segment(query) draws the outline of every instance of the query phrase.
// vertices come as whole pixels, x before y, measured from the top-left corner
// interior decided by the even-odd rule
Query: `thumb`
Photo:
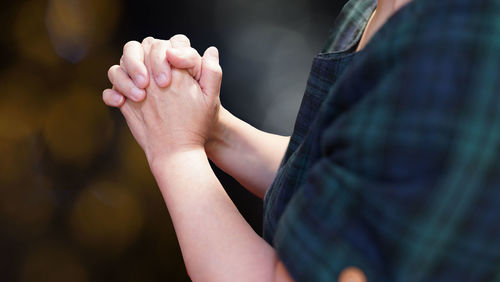
[[[197,81],[200,79],[201,71],[201,67],[202,59],[198,53],[194,48],[188,47],[176,47],[167,49],[167,59],[170,64],[174,67],[180,69],[186,69]]]
[[[209,47],[204,53],[202,60],[202,67],[201,74],[199,82],[201,88],[204,93],[210,96],[217,96],[219,95],[222,77],[222,70],[219,64],[219,54],[217,48],[213,47]]]

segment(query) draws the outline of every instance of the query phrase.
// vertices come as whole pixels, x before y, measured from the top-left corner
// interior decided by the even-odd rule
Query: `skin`
[[[222,72],[218,60],[218,50],[212,47],[206,50],[203,59],[198,58],[197,62],[202,64],[189,65],[190,69],[170,69],[171,80],[167,87],[162,87],[152,78],[145,90],[148,97],[139,103],[127,98],[119,107],[132,133],[145,153],[154,176],[157,181],[172,218],[189,275],[195,281],[234,281],[235,277],[244,281],[291,281],[272,247],[253,231],[229,198],[210,167],[204,147],[218,118],[220,108],[219,95]],[[144,50],[144,62],[148,72],[153,73],[154,48],[164,48],[159,41],[149,38],[142,42]],[[110,79],[116,83],[122,83],[123,73],[115,67],[111,67]],[[107,90],[108,96],[114,90]]]
[[[363,49],[373,36],[383,25],[391,16],[405,5],[412,1],[410,0],[379,0],[376,9],[372,15],[365,29],[356,51],[359,51]]]
[[[219,104],[218,114],[215,119],[211,132],[206,141],[205,147],[208,157],[220,168],[231,175],[252,193],[262,198],[273,180],[290,138],[260,131],[234,116]],[[160,87],[166,87],[170,82],[171,67],[185,69],[196,79],[201,79],[202,75],[201,66],[202,60],[197,51],[190,47],[189,39],[182,35],[176,35],[167,41],[148,38],[141,43],[133,41],[127,43],[124,48],[124,53],[120,61],[120,65],[112,66],[108,72],[108,77],[113,85],[113,89],[106,89],[103,93],[103,100],[108,106],[121,107],[127,98],[134,101],[142,101],[145,96],[145,91],[140,98],[134,94],[151,83],[149,77],[161,77],[163,73],[168,79],[160,84],[160,79],[154,79]],[[152,59],[150,72],[145,68],[143,43],[153,41],[151,48]],[[141,79],[137,77],[147,77],[147,83],[139,85],[133,83]]]
[[[272,247],[254,232],[235,207],[211,169],[208,158],[236,179],[251,192],[262,198],[274,178],[290,138],[267,133],[256,129],[232,115],[220,105],[219,93],[222,76],[217,48],[208,48],[202,57],[190,46],[189,39],[182,35],[177,35],[168,40],[158,40],[148,37],[142,43],[131,41],[125,45],[120,64],[110,68],[107,74],[114,88],[103,91],[103,100],[107,105],[120,108],[132,133],[144,151],[170,213],[189,275],[195,281],[294,281]],[[373,35],[394,12],[408,1],[379,1],[377,8],[369,22],[358,47],[360,51]]]

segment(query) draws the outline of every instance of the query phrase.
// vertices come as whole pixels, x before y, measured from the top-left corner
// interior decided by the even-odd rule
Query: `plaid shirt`
[[[299,281],[334,281],[345,267],[355,266],[362,270],[370,281],[500,281],[500,0],[414,0],[393,15],[360,53],[353,51],[376,4],[376,0],[352,0],[347,3],[337,21],[324,53],[315,58],[292,138],[275,180],[265,196],[264,238],[273,245],[292,276]]]

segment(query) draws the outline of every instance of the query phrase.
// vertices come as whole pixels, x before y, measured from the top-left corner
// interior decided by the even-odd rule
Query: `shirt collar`
[[[345,52],[350,50],[357,45],[370,18],[377,5],[377,0],[349,0],[344,6],[335,21],[333,29],[321,53],[336,53]]]

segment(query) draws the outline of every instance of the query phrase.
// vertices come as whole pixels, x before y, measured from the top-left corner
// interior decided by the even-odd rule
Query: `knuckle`
[[[186,50],[186,52],[190,55],[188,56],[195,59],[200,58],[201,58],[201,57],[197,51],[197,50],[191,47]]]
[[[160,39],[162,40],[156,40],[158,41],[162,44],[166,46],[168,46],[170,44],[170,40],[166,40]]]
[[[177,48],[175,49],[179,51],[176,53],[176,57],[180,58],[178,59],[193,61],[200,57],[196,50],[192,48],[188,47],[189,48]]]
[[[174,35],[171,39],[172,41],[185,42],[190,43],[190,41],[188,37],[186,35],[182,34],[176,34],[178,35]]]
[[[133,74],[139,72],[140,72],[141,64],[144,64],[137,58],[128,56],[124,56],[123,59],[123,60],[120,65],[124,67],[122,68],[125,72],[129,74]]]
[[[151,41],[151,48],[158,49],[162,47],[163,46],[163,42],[160,40],[155,40]]]
[[[222,69],[219,64],[213,63],[207,65],[206,70],[218,76],[222,76]]]
[[[129,65],[134,61],[134,57],[130,54],[124,53],[121,59],[120,60],[120,65]]]
[[[146,37],[142,42],[142,44],[151,44],[155,39],[153,37],[149,36],[150,37]]]
[[[165,48],[165,44],[162,42],[158,40],[157,40],[152,43],[151,48],[150,56],[156,59],[160,59],[162,56],[163,51]],[[155,62],[155,60],[153,60],[153,65]]]
[[[125,54],[126,50],[130,48],[139,45],[137,44],[141,44],[137,41],[128,41],[124,46],[124,48],[123,49]]]
[[[221,67],[219,66],[215,71],[215,72],[218,77],[222,77],[223,76],[223,72]]]

